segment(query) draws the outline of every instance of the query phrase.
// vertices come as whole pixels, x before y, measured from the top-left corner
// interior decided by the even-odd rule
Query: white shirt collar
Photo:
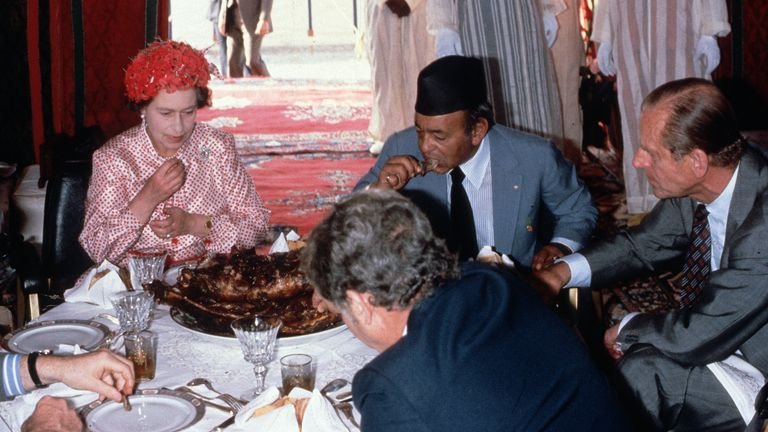
[[[482,184],[487,167],[490,161],[490,148],[488,144],[488,133],[483,138],[475,155],[464,163],[460,164],[460,166],[466,177],[477,190]]]
[[[738,164],[730,180],[726,187],[717,198],[710,203],[705,205],[711,218],[713,217],[719,220],[726,221],[730,207],[730,204],[732,199],[740,164]]]

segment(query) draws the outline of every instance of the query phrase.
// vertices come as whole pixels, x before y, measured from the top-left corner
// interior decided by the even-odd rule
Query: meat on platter
[[[339,315],[326,312],[320,313],[312,305],[312,288],[299,269],[299,250],[268,255],[259,255],[252,249],[234,250],[229,254],[219,254],[205,259],[195,268],[186,268],[181,271],[177,283],[171,286],[159,280],[146,285],[145,289],[154,293],[156,299],[172,306],[194,318],[197,326],[202,330],[215,334],[232,334],[230,324],[235,319],[248,316],[278,316],[283,320],[280,336],[292,336],[312,333],[330,328],[340,323]]]

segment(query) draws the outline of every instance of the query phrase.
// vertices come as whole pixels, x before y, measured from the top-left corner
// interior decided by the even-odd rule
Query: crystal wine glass
[[[276,317],[261,317],[257,316],[238,319],[233,321],[231,326],[241,346],[245,360],[253,364],[256,378],[256,387],[243,393],[242,398],[246,400],[252,400],[264,390],[264,382],[267,370],[266,364],[272,359],[276,343],[276,338],[283,321]]]

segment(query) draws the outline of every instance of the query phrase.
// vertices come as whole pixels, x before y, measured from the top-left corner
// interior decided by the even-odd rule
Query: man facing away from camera
[[[536,297],[535,292],[509,272],[473,261],[459,266],[455,255],[449,252],[443,240],[434,236],[428,219],[410,200],[393,191],[374,189],[353,194],[340,204],[313,230],[302,256],[302,269],[315,288],[314,303],[318,309],[338,312],[353,334],[380,354],[356,374],[353,383],[354,402],[361,414],[363,431],[536,431],[541,430],[604,431],[628,430],[623,415],[603,376],[597,371],[576,335]]]

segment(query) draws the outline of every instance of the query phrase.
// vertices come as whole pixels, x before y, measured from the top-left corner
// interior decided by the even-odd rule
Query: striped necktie
[[[680,308],[687,308],[694,304],[697,298],[701,293],[704,285],[708,279],[710,273],[711,257],[711,237],[708,220],[707,216],[708,212],[704,204],[699,204],[694,212],[693,225],[680,281]]]

